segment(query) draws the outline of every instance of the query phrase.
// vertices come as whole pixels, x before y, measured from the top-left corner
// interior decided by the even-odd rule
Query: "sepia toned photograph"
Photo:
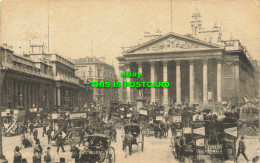
[[[0,0],[0,163],[182,163],[258,163],[260,154],[260,0]]]

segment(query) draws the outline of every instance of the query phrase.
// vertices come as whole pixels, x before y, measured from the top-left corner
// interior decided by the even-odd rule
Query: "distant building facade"
[[[0,48],[0,52],[1,82],[2,86],[0,104],[1,108],[6,108],[13,109],[21,106],[27,109],[34,107],[38,107],[51,110],[56,106],[62,109],[70,109],[77,106],[82,107],[84,106],[85,87],[83,80],[75,76],[75,71],[74,64],[70,61],[57,54],[48,54],[44,53],[42,48],[38,53],[33,52],[33,49],[42,47],[32,47],[32,54],[16,55],[11,48],[4,46]]]
[[[117,94],[117,88],[113,88],[112,82],[117,81],[117,77],[113,66],[106,63],[102,59],[99,59],[95,57],[88,57],[84,58],[81,58],[74,60],[75,66],[77,70],[76,73],[77,76],[84,80],[88,80],[94,82],[110,82],[110,87],[108,88],[93,88],[93,95],[94,101],[100,102],[103,104],[108,105],[110,104],[110,100],[117,100],[118,95]]]
[[[157,81],[169,81],[171,86],[168,88],[145,88],[143,92],[143,96],[152,103],[158,101],[167,106],[171,104],[183,104],[187,103],[194,104],[199,104],[203,106],[220,105],[226,101],[238,106],[241,98],[245,96],[252,98],[256,96],[255,87],[255,68],[252,63],[248,52],[244,46],[242,46],[239,40],[223,40],[221,37],[221,28],[215,25],[212,29],[207,30],[202,27],[202,23],[200,17],[200,13],[196,10],[192,16],[191,26],[192,34],[186,35],[181,35],[174,33],[170,33],[163,35],[137,46],[123,52],[122,56],[117,58],[119,62],[119,66],[120,72],[125,71],[129,71],[142,72],[142,80],[154,82]],[[126,102],[134,102],[138,96],[138,90],[128,87],[120,89],[121,99]],[[136,81],[131,78],[120,78],[121,82],[126,81]]]

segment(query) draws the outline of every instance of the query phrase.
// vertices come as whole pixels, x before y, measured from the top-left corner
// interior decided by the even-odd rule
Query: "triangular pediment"
[[[147,42],[143,44],[124,52],[124,54],[135,54],[148,53],[165,52],[180,51],[199,50],[203,50],[218,49],[222,47],[211,43],[205,42],[197,39],[184,36],[172,33],[169,33],[169,34],[162,36]]]

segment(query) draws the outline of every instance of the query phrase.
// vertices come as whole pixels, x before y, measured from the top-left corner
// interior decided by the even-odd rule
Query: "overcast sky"
[[[71,0],[49,0],[49,8],[50,52],[55,52],[65,57],[75,58],[91,56],[91,48],[93,56],[105,56],[105,58],[117,66],[115,57],[121,55],[121,46],[134,46],[144,41],[144,32],[155,33],[157,28],[165,34],[171,31],[171,0]],[[203,27],[212,27],[215,22],[222,27],[223,35],[228,40],[232,34],[233,39],[239,39],[247,48],[253,57],[260,59],[260,7],[257,0],[198,0],[197,5],[202,17]],[[29,39],[34,43],[43,43],[47,46],[48,26],[48,0],[2,0],[1,5],[1,43],[6,43],[13,46],[16,53],[29,52]],[[195,0],[173,0],[173,33],[184,34],[191,33],[190,20],[195,7]],[[91,46],[91,37],[92,39],[92,49]]]

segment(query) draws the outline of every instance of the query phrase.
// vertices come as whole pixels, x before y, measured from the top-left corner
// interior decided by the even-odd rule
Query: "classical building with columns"
[[[45,109],[54,109],[55,106],[60,107],[63,109],[84,105],[85,90],[84,81],[75,76],[75,71],[74,64],[69,60],[57,54],[45,54],[41,46],[32,46],[32,52],[28,54],[20,55],[15,54],[12,49],[4,46],[0,48],[1,83],[1,95],[0,104],[1,108],[6,108],[13,109],[19,106],[23,106],[26,110],[33,107],[41,107]],[[40,50],[36,52],[35,48],[40,49]]]
[[[173,104],[183,104],[187,103],[194,104],[199,104],[203,106],[211,106],[216,104],[220,104],[224,101],[232,102],[233,105],[238,105],[241,98],[245,96],[255,97],[254,82],[254,75],[255,69],[251,62],[248,52],[244,46],[242,46],[239,40],[221,40],[221,29],[215,25],[213,28],[207,31],[202,28],[199,11],[196,11],[192,16],[191,26],[192,30],[192,35],[181,35],[174,33],[169,33],[155,38],[147,42],[124,51],[121,57],[118,57],[120,73],[126,71],[142,72],[142,81],[169,81],[171,86],[168,88],[145,88],[143,92],[143,97],[151,102],[159,101],[166,106]],[[134,103],[138,96],[138,90],[130,87],[121,87],[120,96],[122,101]],[[134,81],[137,79],[131,78],[120,78],[121,82],[126,81]],[[210,33],[214,34],[211,37]]]

